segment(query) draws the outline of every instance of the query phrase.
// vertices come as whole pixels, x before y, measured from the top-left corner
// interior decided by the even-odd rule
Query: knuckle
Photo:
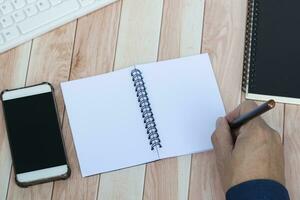
[[[242,104],[241,111],[241,113],[244,113],[249,111],[257,107],[257,105],[254,101],[248,100],[246,101]]]
[[[211,142],[212,140],[213,144],[216,144],[218,140],[217,138],[218,138],[217,134],[215,131],[211,137]]]

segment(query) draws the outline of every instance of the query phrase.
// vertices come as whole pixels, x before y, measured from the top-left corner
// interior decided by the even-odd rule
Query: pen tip
[[[267,103],[269,108],[271,108],[271,109],[275,107],[276,103],[274,100],[269,100]]]

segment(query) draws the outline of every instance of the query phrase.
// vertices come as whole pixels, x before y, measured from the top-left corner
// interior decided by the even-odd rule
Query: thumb
[[[220,118],[219,117],[216,123],[216,129],[213,134],[212,137],[212,141],[217,158],[222,158],[229,154],[231,154],[233,147],[233,140],[231,134],[231,130],[226,119],[223,117]]]

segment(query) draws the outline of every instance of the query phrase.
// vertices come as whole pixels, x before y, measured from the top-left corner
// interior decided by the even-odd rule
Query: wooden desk
[[[124,0],[116,3],[53,31],[6,53],[0,55],[0,89],[18,87],[45,81],[53,83],[55,87],[67,150],[72,169],[72,176],[69,180],[44,184],[24,189],[17,187],[14,180],[7,138],[2,115],[0,117],[0,199],[35,199],[39,200],[62,199],[95,199],[108,200],[113,199],[132,200],[151,199],[156,200],[179,199],[222,200],[224,197],[215,167],[214,154],[211,152],[165,160],[116,172],[85,178],[81,178],[78,164],[59,85],[60,82],[107,72],[132,64],[174,58],[209,51],[227,112],[237,106],[243,98],[241,92],[241,81],[246,9],[246,0],[206,0],[203,37],[202,33],[201,10],[204,6],[202,0]],[[300,125],[295,119],[300,119],[300,107],[289,105],[278,105],[276,109],[265,117],[272,127],[284,134],[287,184],[292,200],[300,199],[300,137],[298,133]]]

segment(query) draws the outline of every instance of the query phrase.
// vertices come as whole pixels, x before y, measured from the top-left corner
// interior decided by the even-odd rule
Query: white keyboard
[[[51,30],[102,7],[103,7],[117,0],[0,0],[0,53],[10,49],[18,45],[34,38]]]

